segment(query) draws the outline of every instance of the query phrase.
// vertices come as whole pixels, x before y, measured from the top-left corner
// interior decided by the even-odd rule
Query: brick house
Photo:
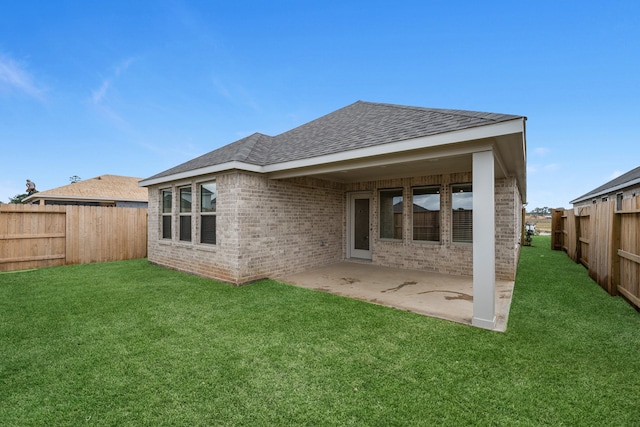
[[[522,205],[526,198],[526,163],[525,116],[402,106],[360,101],[276,136],[254,134],[141,181],[149,190],[149,260],[153,263],[241,285],[265,277],[275,278],[350,259],[385,266],[474,276],[474,325],[491,328],[495,323],[495,278],[515,280],[522,226]]]

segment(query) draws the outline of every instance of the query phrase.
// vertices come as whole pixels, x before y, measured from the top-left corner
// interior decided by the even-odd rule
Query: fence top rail
[[[636,214],[640,213],[640,209],[635,209],[621,210],[617,210],[616,208],[615,213],[618,214]]]
[[[16,204],[0,204],[0,212],[15,212],[22,213],[27,212],[50,213],[63,213],[66,211],[65,206],[57,205],[38,205]]]

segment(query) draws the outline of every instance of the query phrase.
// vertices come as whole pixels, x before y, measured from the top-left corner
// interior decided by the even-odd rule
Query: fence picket
[[[621,294],[631,304],[640,310],[640,195],[623,201],[621,210],[616,210],[616,200],[601,202],[591,206],[579,207],[569,210],[556,209],[552,213],[552,249],[565,251],[575,262],[584,264],[591,277],[611,295]]]
[[[143,208],[92,207],[88,206],[50,206],[7,204],[1,204],[0,209],[0,271],[8,271],[71,264],[77,264],[139,258],[147,257],[147,209]]]

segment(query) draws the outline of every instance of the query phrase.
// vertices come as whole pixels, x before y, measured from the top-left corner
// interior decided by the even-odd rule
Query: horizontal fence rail
[[[640,196],[622,200],[621,206],[617,206],[617,200],[611,200],[569,210],[557,209],[552,212],[552,240],[551,245],[553,250],[564,250],[572,260],[585,266],[593,279],[611,295],[621,295],[632,305],[640,310]]]
[[[147,208],[126,208],[83,206],[50,206],[11,204],[0,204],[0,272],[53,266],[143,258],[147,256]]]

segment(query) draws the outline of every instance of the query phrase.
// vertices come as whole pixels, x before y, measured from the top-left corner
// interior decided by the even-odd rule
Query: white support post
[[[493,150],[473,153],[472,171],[473,211],[473,312],[472,325],[487,329],[494,329],[496,324],[495,307],[495,242],[494,163]]]

